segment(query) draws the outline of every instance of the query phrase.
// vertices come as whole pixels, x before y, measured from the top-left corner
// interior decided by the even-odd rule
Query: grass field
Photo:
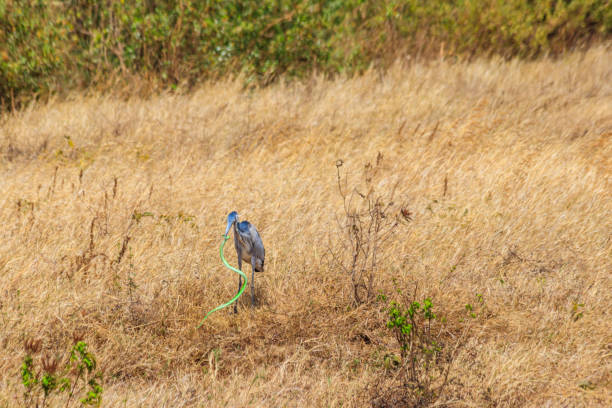
[[[69,100],[34,106],[0,118],[0,407],[24,404],[20,372],[26,339],[43,341],[38,355],[64,359],[75,338],[85,340],[104,374],[102,406],[260,406],[389,406],[406,402],[400,346],[387,326],[387,303],[376,296],[356,304],[351,277],[337,264],[348,257],[337,254],[350,242],[338,179],[345,193],[369,191],[388,207],[383,222],[400,220],[386,241],[379,244],[376,265],[363,273],[374,276],[372,291],[403,302],[431,298],[442,342],[454,359],[435,363],[448,369],[448,378],[437,399],[438,406],[573,406],[611,406],[612,402],[612,52],[609,47],[533,62],[482,60],[469,63],[397,63],[385,76],[371,71],[356,79],[318,79],[246,92],[239,81],[216,82],[188,95],[164,95],[145,100],[76,95]],[[198,331],[195,327],[207,311],[231,298],[237,289],[236,275],[222,266],[217,254],[227,215],[233,209],[258,226],[266,248],[266,271],[255,277],[257,305],[251,310],[247,288],[237,316],[225,309],[212,315]],[[233,244],[226,245],[226,256],[235,265]],[[354,193],[348,212],[364,201]],[[64,404],[58,396],[50,405]]]

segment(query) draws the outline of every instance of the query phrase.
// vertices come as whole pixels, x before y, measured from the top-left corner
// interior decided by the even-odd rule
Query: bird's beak
[[[224,237],[225,236],[227,237],[229,232],[232,225],[232,223],[230,222],[227,223],[227,227],[225,233]]]

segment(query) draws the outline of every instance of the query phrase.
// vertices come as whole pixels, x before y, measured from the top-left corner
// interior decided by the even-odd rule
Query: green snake
[[[224,239],[220,246],[220,256],[223,263],[226,267],[235,272],[241,275],[244,279],[244,284],[233,298],[227,302],[216,307],[207,313],[200,323],[197,327],[198,330],[201,327],[208,316],[214,312],[226,307],[230,305],[240,297],[245,289],[247,285],[248,280],[246,274],[239,270],[231,266],[226,260],[224,256],[223,249],[226,242],[229,238],[229,235],[224,235]]]

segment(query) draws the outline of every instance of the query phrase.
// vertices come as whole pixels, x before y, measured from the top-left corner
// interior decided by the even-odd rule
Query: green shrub
[[[549,52],[559,52],[595,38],[608,38],[612,30],[612,8],[607,0],[555,0],[535,1],[513,0],[384,0],[344,0],[326,1],[304,0],[241,0],[237,1],[153,0],[116,1],[112,0],[0,0],[0,99],[6,106],[61,90],[90,86],[108,86],[108,78],[127,78],[136,75],[163,86],[190,85],[202,79],[243,72],[247,79],[266,84],[282,75],[299,77],[315,70],[327,73],[357,73],[373,63],[383,67],[403,53],[426,57],[441,53],[464,56],[495,53],[505,56],[530,57]]]
[[[102,373],[96,370],[97,364],[94,355],[88,351],[88,345],[83,341],[77,341],[70,351],[68,361],[62,365],[59,359],[49,356],[42,356],[37,368],[32,357],[40,352],[41,340],[34,341],[30,340],[25,343],[26,353],[20,371],[21,381],[25,389],[24,396],[24,406],[46,407],[50,405],[52,397],[56,397],[55,402],[62,396],[66,397],[64,406],[68,406],[73,397],[79,394],[84,393],[79,401],[83,405],[100,406],[103,389],[100,383],[102,379]]]
[[[447,384],[454,359],[464,339],[451,336],[446,330],[445,319],[435,315],[432,299],[427,298],[419,302],[397,290],[402,301],[392,301],[388,303],[386,327],[394,336],[397,341],[401,359],[391,352],[385,356],[385,369],[395,371],[391,377],[395,380],[386,386],[378,385],[374,393],[376,397],[372,402],[372,406],[428,406],[435,403],[442,395]],[[387,295],[379,294],[378,301],[387,302]]]

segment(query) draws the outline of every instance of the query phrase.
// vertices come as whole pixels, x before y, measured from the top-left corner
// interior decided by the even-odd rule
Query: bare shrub
[[[397,184],[387,193],[380,193],[376,191],[375,180],[382,167],[383,161],[383,156],[379,151],[374,166],[369,162],[364,166],[362,177],[364,192],[355,187],[349,189],[347,177],[342,178],[341,169],[344,163],[341,159],[336,161],[338,190],[343,200],[343,215],[337,220],[340,231],[338,243],[334,248],[330,242],[329,250],[334,264],[350,277],[351,291],[354,303],[359,304],[372,300],[375,292],[375,280],[379,256],[384,250],[395,230],[402,224],[411,220],[411,214],[404,202],[397,204],[394,200]]]

